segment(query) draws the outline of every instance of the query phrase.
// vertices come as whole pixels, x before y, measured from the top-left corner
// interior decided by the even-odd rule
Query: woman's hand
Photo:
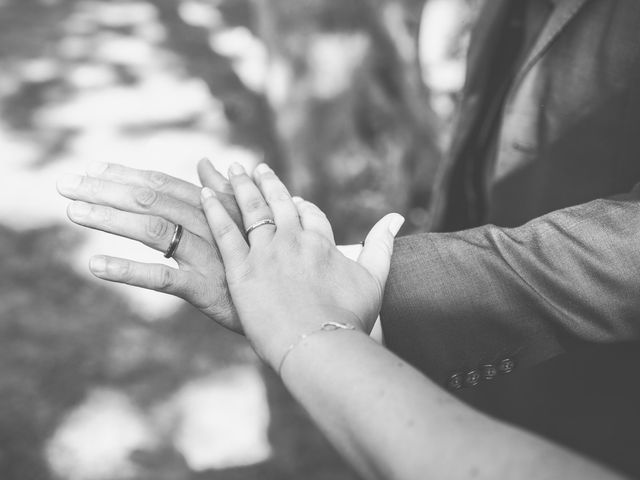
[[[203,208],[224,262],[228,286],[243,328],[259,355],[272,366],[277,366],[288,346],[303,334],[317,330],[325,321],[345,322],[368,334],[378,314],[389,269],[394,237],[404,220],[400,215],[392,214],[385,217],[374,227],[367,238],[365,246],[357,262],[348,259],[338,251],[334,244],[330,225],[325,216],[314,206],[298,201],[298,207],[283,184],[266,165],[260,165],[254,174],[255,183],[237,163],[232,167],[229,179],[242,215],[245,229],[265,219],[274,219],[275,225],[265,224],[251,231],[247,243],[244,236],[213,191],[205,187],[202,193]]]
[[[68,176],[58,181],[58,190],[63,196],[74,200],[68,207],[68,217],[77,224],[139,241],[161,252],[165,252],[170,244],[176,223],[184,226],[183,235],[173,256],[178,265],[177,269],[161,264],[146,264],[127,259],[104,256],[94,256],[89,265],[93,274],[102,279],[141,287],[178,296],[188,301],[217,322],[237,332],[241,331],[236,312],[229,296],[222,263],[200,204],[200,187],[159,172],[143,171],[113,164],[90,167],[87,176]],[[218,197],[231,217],[240,223],[240,215],[230,184],[207,160],[199,162],[198,171],[202,184],[218,191]]]

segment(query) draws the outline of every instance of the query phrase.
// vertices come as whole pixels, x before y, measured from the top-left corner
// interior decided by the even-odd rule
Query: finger
[[[59,180],[57,185],[59,193],[72,200],[79,200],[89,203],[106,206],[133,213],[152,215],[164,218],[175,224],[182,224],[184,228],[207,240],[212,242],[212,237],[202,210],[198,208],[148,187],[126,185],[106,180],[83,176],[68,175]]]
[[[160,217],[125,212],[112,208],[79,201],[75,201],[70,204],[67,210],[67,214],[70,220],[79,225],[117,235],[137,241],[163,253],[167,251],[173,238],[176,225]],[[179,263],[198,268],[211,262],[211,245],[202,238],[183,228],[183,234],[172,257]]]
[[[305,230],[313,231],[323,236],[331,241],[335,245],[334,236],[331,225],[323,211],[314,204],[310,202],[306,201],[299,197],[293,197],[292,200],[296,206],[302,227]]]
[[[197,167],[198,175],[203,187],[207,187],[213,189],[218,195],[222,192],[233,196],[233,189],[230,183],[213,165],[209,159],[204,158],[198,163]]]
[[[197,165],[198,175],[202,186],[210,188],[216,192],[218,198],[237,225],[242,229],[242,216],[236,201],[231,184],[212,164],[208,159],[202,159]]]
[[[186,272],[160,264],[147,264],[110,256],[96,256],[91,258],[89,266],[91,272],[97,277],[104,280],[130,285],[174,295],[188,300],[198,288],[194,288],[194,282],[198,282],[199,278],[197,274]]]
[[[202,191],[201,198],[203,208],[214,238],[223,260],[227,273],[241,264],[249,253],[249,247],[246,242],[242,233],[217,198],[215,192],[205,186]]]
[[[110,163],[92,163],[86,170],[88,176],[127,185],[147,187],[199,208],[200,204],[199,198],[200,188],[196,185],[163,173],[156,171],[147,171]]]
[[[366,238],[364,247],[358,259],[358,263],[362,265],[376,280],[383,292],[388,277],[394,241],[396,235],[404,222],[404,218],[398,214],[389,214],[376,223],[369,233]]]
[[[256,167],[255,172],[255,178],[264,198],[271,209],[274,218],[276,222],[278,232],[293,232],[301,230],[301,226],[297,210],[287,189],[270,167],[263,163]]]
[[[273,219],[273,214],[270,207],[267,204],[260,190],[254,182],[246,173],[245,169],[240,164],[233,164],[230,169],[229,174],[229,180],[233,188],[234,194],[243,218],[244,228],[247,229],[267,219]],[[276,229],[276,225],[266,224],[253,229],[248,235],[251,245],[263,245],[267,243],[272,239]]]

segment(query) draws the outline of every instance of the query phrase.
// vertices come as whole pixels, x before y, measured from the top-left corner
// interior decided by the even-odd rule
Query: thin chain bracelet
[[[316,330],[301,335],[291,344],[289,346],[284,353],[278,367],[277,372],[279,376],[281,376],[282,368],[285,361],[291,352],[307,338],[317,333],[324,331],[347,330],[357,330],[354,326],[350,324],[330,321],[324,323]]]

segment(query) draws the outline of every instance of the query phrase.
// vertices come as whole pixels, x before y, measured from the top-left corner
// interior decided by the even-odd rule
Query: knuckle
[[[202,282],[192,286],[189,291],[185,292],[184,298],[194,305],[197,308],[204,310],[214,310],[217,306],[211,298],[211,293],[206,283]]]
[[[158,196],[157,192],[150,188],[143,187],[139,187],[134,189],[134,198],[138,205],[144,208],[149,208],[153,206],[157,202]]]
[[[176,283],[175,277],[172,270],[168,268],[163,268],[158,271],[156,282],[158,289],[162,291],[169,291],[175,289]]]
[[[83,176],[81,180],[81,185],[90,195],[94,197],[98,195],[103,189],[103,182],[89,177]]]
[[[169,180],[168,176],[160,172],[155,171],[151,171],[147,173],[148,182],[151,186],[155,188],[162,188],[167,184]]]
[[[103,208],[105,207],[100,208],[93,206],[91,208],[90,214],[99,221],[102,225],[109,226],[113,225],[114,221],[114,215],[112,210],[108,208]]]
[[[112,273],[121,281],[126,283],[131,282],[134,278],[134,271],[132,265],[128,262],[119,262],[111,264]]]
[[[155,218],[153,217],[148,219],[146,227],[147,233],[151,239],[155,240],[159,240],[163,239],[168,236],[169,232],[169,224],[166,220],[159,218]]]

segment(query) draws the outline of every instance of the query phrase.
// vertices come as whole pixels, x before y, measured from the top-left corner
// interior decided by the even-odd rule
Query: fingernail
[[[91,257],[89,266],[91,271],[98,274],[101,274],[106,272],[106,259],[103,257]]]
[[[405,222],[405,218],[401,215],[397,214],[394,214],[394,216],[391,220],[389,224],[389,230],[394,237],[395,237],[404,223]]]
[[[105,172],[108,166],[108,164],[103,162],[93,162],[87,167],[86,171],[88,175],[93,176],[99,176]]]
[[[304,202],[304,199],[298,196],[294,196],[293,198],[292,196],[292,201],[297,204],[299,204]]]
[[[66,174],[59,179],[57,183],[58,189],[68,191],[76,190],[79,186],[82,180],[82,176],[71,174]]]
[[[204,201],[205,200],[216,197],[216,196],[215,192],[211,189],[207,187],[206,187],[201,190],[201,197]]]
[[[229,171],[230,175],[241,175],[245,173],[246,173],[244,167],[238,163],[233,163],[230,168]]]
[[[74,202],[69,205],[69,213],[74,217],[85,217],[91,212],[91,208],[89,204],[82,202]]]
[[[274,171],[265,163],[260,163],[260,164],[256,166],[255,171],[258,174],[263,174]]]

